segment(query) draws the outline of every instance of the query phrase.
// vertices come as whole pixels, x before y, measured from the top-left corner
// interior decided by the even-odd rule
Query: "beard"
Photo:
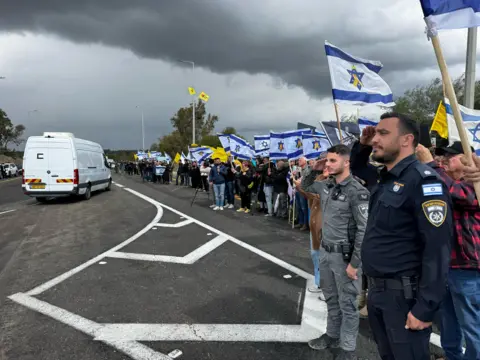
[[[399,150],[385,151],[385,149],[383,155],[378,155],[374,153],[372,155],[372,160],[373,160],[380,163],[387,164],[394,162],[398,157],[399,153]]]

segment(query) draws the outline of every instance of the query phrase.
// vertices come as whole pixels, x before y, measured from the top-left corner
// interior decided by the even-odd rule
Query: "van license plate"
[[[45,189],[46,186],[43,184],[39,184],[37,185],[30,185],[30,188],[33,189]]]

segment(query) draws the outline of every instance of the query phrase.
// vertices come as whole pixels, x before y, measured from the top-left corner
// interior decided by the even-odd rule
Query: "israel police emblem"
[[[433,226],[440,227],[444,223],[447,213],[447,207],[445,202],[441,200],[430,200],[422,203],[422,208],[427,219]]]
[[[396,184],[395,186],[394,184],[393,190],[394,192],[398,192],[400,189],[400,185]]]
[[[361,216],[366,219],[368,215],[368,204],[360,204],[359,206],[358,204],[358,209]]]

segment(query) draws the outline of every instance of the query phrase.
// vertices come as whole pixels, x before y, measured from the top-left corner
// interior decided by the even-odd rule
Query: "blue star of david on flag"
[[[469,131],[473,136],[473,142],[475,142],[480,143],[480,140],[477,134],[479,134],[480,130],[480,123],[476,125],[475,128],[472,128],[468,129]]]
[[[351,84],[357,88],[359,90],[361,90],[363,86],[362,79],[364,75],[364,73],[357,71],[356,67],[352,65],[352,69],[347,71],[350,75],[351,76],[350,80],[350,84]]]

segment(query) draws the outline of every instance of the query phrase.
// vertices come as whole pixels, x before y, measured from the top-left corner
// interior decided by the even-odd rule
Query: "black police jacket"
[[[454,239],[454,230],[451,199],[447,188],[435,170],[417,160],[413,154],[401,161],[389,172],[385,167],[380,171],[378,184],[372,189],[369,206],[369,216],[361,253],[364,272],[367,276],[382,278],[400,278],[404,276],[417,276],[419,280],[416,303],[410,311],[419,320],[427,322],[432,321],[445,292],[446,277],[450,260],[450,249]]]

